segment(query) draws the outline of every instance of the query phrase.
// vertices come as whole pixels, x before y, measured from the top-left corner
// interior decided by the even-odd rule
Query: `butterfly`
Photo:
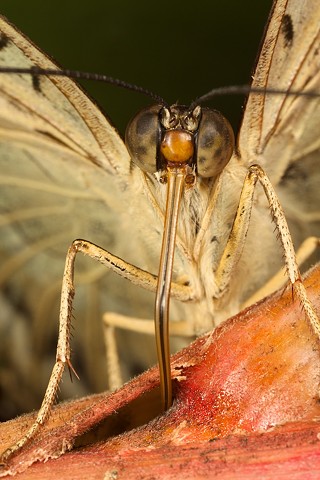
[[[165,190],[153,175],[142,171],[131,163],[128,152],[118,134],[87,96],[68,78],[48,78],[23,75],[12,76],[0,75],[0,169],[2,225],[0,281],[4,287],[4,303],[8,310],[23,311],[23,315],[35,319],[33,329],[40,339],[52,336],[49,317],[58,318],[52,305],[59,294],[66,250],[75,238],[84,238],[156,275],[165,209]],[[183,320],[184,333],[190,336],[203,333],[238,311],[245,303],[254,301],[253,295],[283,266],[282,252],[270,222],[270,207],[261,188],[255,191],[249,228],[243,238],[241,251],[226,275],[220,267],[236,214],[242,187],[250,165],[259,164],[267,173],[277,192],[287,216],[296,247],[319,230],[319,204],[317,159],[319,152],[317,129],[319,122],[319,100],[295,96],[277,96],[267,93],[263,96],[251,94],[248,99],[234,154],[228,164],[218,177],[199,181],[191,192],[185,195],[178,224],[174,270],[174,282],[191,292],[186,303],[172,301],[170,316],[172,323]],[[313,0],[301,5],[296,1],[275,1],[252,86],[290,91],[319,90],[319,8]],[[76,306],[77,331],[83,331],[86,314],[86,295],[90,293],[89,312],[90,323],[104,311],[114,311],[122,315],[150,317],[152,296],[146,297],[142,290],[129,295],[120,279],[79,255],[76,262]],[[0,64],[7,66],[54,68],[54,64],[12,26],[1,19]],[[23,360],[20,371],[27,367],[39,373],[39,362]],[[219,285],[217,271],[225,280]],[[147,354],[139,346],[138,353]]]

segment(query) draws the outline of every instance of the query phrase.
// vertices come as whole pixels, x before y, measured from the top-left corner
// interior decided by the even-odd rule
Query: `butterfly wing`
[[[31,397],[35,394],[29,407],[34,408],[39,402],[52,365],[58,324],[58,310],[62,277],[66,252],[72,241],[77,238],[87,239],[111,251],[132,261],[143,258],[143,250],[135,240],[135,231],[126,212],[130,207],[130,160],[126,149],[118,134],[98,108],[71,79],[60,77],[53,78],[5,74],[0,76],[0,183],[1,187],[0,206],[0,284],[5,295],[3,301],[6,308],[11,309],[11,324],[3,323],[7,338],[2,355],[4,364],[17,363],[17,352],[10,340],[30,345],[29,357],[21,355],[16,374],[17,383],[25,387]],[[75,364],[87,363],[87,378],[83,373],[81,385],[91,382],[90,389],[106,387],[102,335],[101,314],[106,310],[117,310],[124,314],[140,314],[135,307],[143,309],[144,301],[138,288],[133,295],[128,294],[129,282],[121,280],[93,261],[79,256],[76,262],[76,295],[75,312],[77,331],[74,346],[87,360],[75,356]],[[0,65],[7,66],[57,68],[55,64],[3,18],[0,18]],[[19,328],[27,338],[16,340],[15,329]],[[142,195],[139,201],[142,209],[144,200]]]
[[[238,140],[238,157],[244,165],[260,164],[268,174],[278,194],[286,215],[296,248],[309,236],[320,234],[320,192],[318,187],[320,179],[319,163],[320,159],[320,99],[296,95],[274,95],[269,93],[265,95],[250,94],[247,102]],[[279,0],[274,3],[267,27],[265,37],[253,77],[253,87],[303,92],[308,91],[320,92],[320,6],[318,1],[312,0],[301,2],[297,0]],[[268,226],[270,217],[263,193],[258,187],[253,215],[243,258],[243,264],[252,265],[250,273],[250,293],[281,266],[282,261],[279,243],[274,243],[266,226],[274,236],[272,227]]]

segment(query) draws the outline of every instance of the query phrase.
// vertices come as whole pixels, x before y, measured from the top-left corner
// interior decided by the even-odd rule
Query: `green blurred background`
[[[33,0],[1,0],[0,12],[4,15],[47,53],[67,68],[103,73],[149,88],[162,96],[170,103],[178,100],[182,103],[187,103],[216,86],[248,83],[272,0],[235,0],[221,1],[207,0],[176,2],[165,0],[158,2],[142,0],[131,1],[125,0],[112,2],[104,0],[57,0],[53,1]],[[118,129],[123,132],[126,124],[136,111],[150,101],[137,94],[106,85],[86,83],[85,88],[97,101]],[[227,115],[236,127],[239,122],[243,99],[234,97],[216,100],[214,106]]]

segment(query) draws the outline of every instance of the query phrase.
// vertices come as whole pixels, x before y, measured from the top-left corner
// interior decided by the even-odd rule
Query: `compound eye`
[[[159,112],[163,106],[160,105],[153,105],[141,110],[128,124],[125,135],[125,142],[130,155],[133,162],[145,172],[154,173],[157,171],[157,147],[159,140],[160,131],[159,130]]]
[[[220,174],[231,158],[234,148],[234,134],[231,125],[221,113],[215,110],[206,108],[202,108],[202,115],[199,127],[198,136],[197,161],[197,171],[200,176],[205,177],[215,177]]]

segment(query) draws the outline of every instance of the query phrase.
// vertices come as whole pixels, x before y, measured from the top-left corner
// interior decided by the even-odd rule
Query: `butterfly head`
[[[220,112],[197,105],[191,108],[186,106],[176,105],[169,107],[161,105],[153,105],[142,110],[131,120],[126,131],[126,144],[132,159],[143,171],[151,173],[160,172],[160,179],[164,181],[167,170],[171,168],[182,168],[187,167],[195,175],[206,178],[218,176],[230,160],[234,147],[234,134],[229,123]],[[190,185],[195,182],[188,176]]]

